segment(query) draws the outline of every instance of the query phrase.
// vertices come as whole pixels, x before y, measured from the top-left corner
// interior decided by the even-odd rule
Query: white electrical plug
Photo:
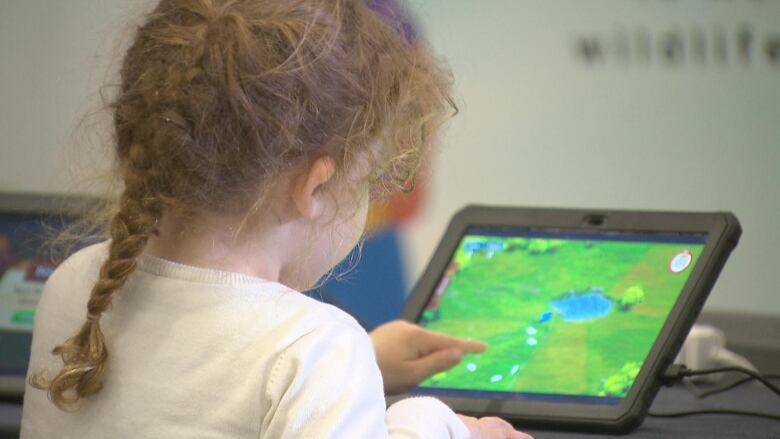
[[[678,364],[684,364],[689,370],[699,370],[730,366],[742,367],[757,372],[756,368],[744,357],[726,349],[726,339],[723,331],[709,325],[696,324],[691,329],[675,361]],[[716,382],[723,379],[723,374],[712,374],[692,377],[697,381],[706,382]]]

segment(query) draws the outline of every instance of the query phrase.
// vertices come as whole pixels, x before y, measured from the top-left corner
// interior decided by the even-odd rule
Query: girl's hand
[[[463,354],[483,352],[486,348],[485,344],[479,342],[460,339],[432,332],[408,322],[396,320],[377,327],[370,334],[373,344],[379,368],[383,377],[385,392],[389,394],[401,393],[417,385],[423,380],[437,373],[448,369],[459,363]]]
[[[461,415],[457,415],[467,427],[471,434],[471,439],[534,439],[529,435],[515,430],[509,422],[497,417],[489,417],[477,418]]]

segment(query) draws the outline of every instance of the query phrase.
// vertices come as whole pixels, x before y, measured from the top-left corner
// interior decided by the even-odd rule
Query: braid
[[[162,203],[159,198],[149,194],[148,188],[156,173],[151,170],[141,144],[132,144],[125,166],[125,189],[120,198],[119,210],[112,219],[110,226],[111,240],[108,257],[101,267],[98,279],[92,289],[87,305],[87,320],[81,327],[78,333],[53,350],[53,354],[61,356],[64,366],[53,379],[47,380],[40,371],[31,376],[31,384],[36,388],[48,390],[51,400],[62,410],[74,409],[80,399],[98,392],[102,386],[102,379],[107,365],[108,353],[105,343],[105,338],[99,323],[101,316],[110,306],[114,292],[122,287],[136,267],[137,259],[151,236],[156,233],[156,225],[162,213]]]

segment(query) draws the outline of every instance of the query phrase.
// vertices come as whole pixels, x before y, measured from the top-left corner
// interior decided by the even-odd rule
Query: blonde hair
[[[125,184],[109,226],[111,244],[87,304],[87,318],[78,332],[53,350],[65,364],[51,380],[40,371],[31,377],[32,385],[48,391],[51,400],[62,410],[76,409],[79,400],[100,391],[109,355],[100,325],[101,315],[110,307],[113,293],[123,286],[150,237],[157,233],[157,224],[166,210],[193,212],[206,208],[241,213],[257,203],[257,189],[285,170],[316,155],[328,154],[342,170],[360,153],[379,142],[379,151],[371,154],[371,183],[374,193],[388,194],[407,186],[419,168],[421,158],[442,123],[455,108],[449,94],[450,76],[428,52],[405,41],[400,23],[380,18],[360,0],[162,0],[140,28],[121,65],[121,84],[112,105],[119,172]]]

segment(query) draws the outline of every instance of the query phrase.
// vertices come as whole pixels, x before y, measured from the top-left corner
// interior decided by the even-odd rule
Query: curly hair
[[[138,30],[121,66],[121,84],[112,105],[118,169],[124,184],[108,228],[110,239],[109,254],[88,299],[86,320],[78,332],[52,351],[62,359],[62,369],[50,380],[41,370],[30,377],[34,386],[48,391],[51,400],[64,411],[77,408],[79,400],[101,390],[109,353],[100,326],[101,315],[110,307],[113,294],[124,285],[165,211],[195,212],[206,209],[241,212],[258,205],[258,188],[267,187],[273,177],[310,158],[327,153],[342,171],[363,151],[372,151],[370,181],[374,193],[389,194],[408,185],[420,166],[420,161],[442,123],[456,110],[450,95],[450,74],[429,53],[405,40],[401,24],[378,16],[361,0],[162,0]]]

